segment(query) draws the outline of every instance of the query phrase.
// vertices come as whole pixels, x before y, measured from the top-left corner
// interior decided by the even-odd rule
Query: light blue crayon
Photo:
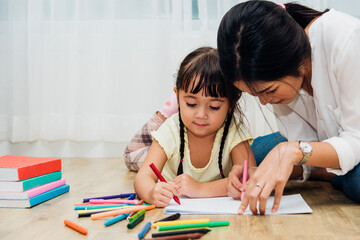
[[[105,226],[109,226],[115,223],[125,219],[131,214],[129,213],[125,213],[127,214],[122,214],[118,216],[117,216],[105,221],[104,224]]]
[[[144,238],[147,233],[150,229],[152,224],[150,223],[152,222],[147,222],[143,228],[138,235],[139,240],[140,239]]]

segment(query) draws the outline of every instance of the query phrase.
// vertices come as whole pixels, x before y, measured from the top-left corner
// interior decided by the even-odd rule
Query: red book
[[[57,171],[61,171],[61,159],[57,158],[51,158],[31,157],[11,155],[8,155],[0,157],[0,181],[16,181],[30,178]]]

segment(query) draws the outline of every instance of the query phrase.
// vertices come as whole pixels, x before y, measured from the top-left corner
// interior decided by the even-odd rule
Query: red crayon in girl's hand
[[[159,179],[162,182],[167,182],[156,167],[156,166],[152,163],[149,165],[152,170],[153,170],[155,174]],[[176,196],[174,196],[173,198],[180,206],[181,204],[179,198]]]

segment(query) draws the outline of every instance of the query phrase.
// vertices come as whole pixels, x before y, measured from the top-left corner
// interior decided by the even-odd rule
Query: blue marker
[[[136,195],[135,193],[134,193],[130,195],[127,200],[131,200],[135,199]]]
[[[131,214],[129,213],[125,213],[127,214],[122,214],[118,216],[117,216],[105,221],[104,224],[105,226],[109,226],[115,223],[125,219]]]
[[[150,230],[151,226],[151,222],[147,222],[144,227],[138,235],[139,240],[140,239],[144,238],[148,231]]]

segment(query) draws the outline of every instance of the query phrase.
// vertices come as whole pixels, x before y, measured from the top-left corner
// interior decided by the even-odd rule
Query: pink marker
[[[248,170],[248,160],[244,160],[243,173],[242,184],[245,186],[247,180]],[[244,193],[245,195],[245,190],[241,192],[241,201],[243,201]]]
[[[89,203],[96,204],[136,204],[139,202],[136,200],[112,200],[96,199],[91,199],[90,198]]]

